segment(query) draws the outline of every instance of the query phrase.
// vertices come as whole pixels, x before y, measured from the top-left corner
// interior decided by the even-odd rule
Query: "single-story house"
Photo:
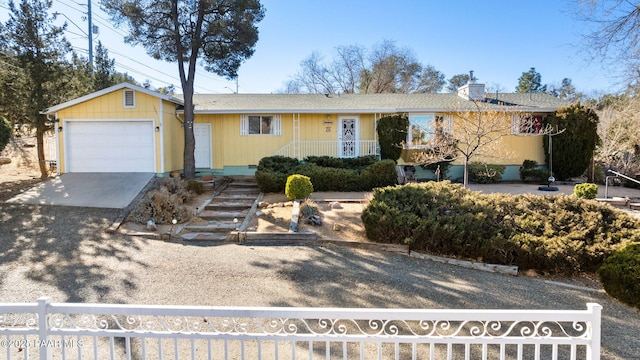
[[[504,179],[518,178],[517,170],[525,158],[544,164],[542,136],[520,125],[521,114],[527,114],[539,123],[543,117],[570,103],[546,94],[538,93],[527,94],[509,93],[484,94],[484,85],[473,83],[463,86],[457,94],[194,94],[195,113],[194,130],[196,142],[195,154],[196,170],[202,174],[229,175],[252,175],[260,159],[267,156],[280,155],[302,159],[311,155],[326,155],[340,157],[353,157],[379,154],[376,126],[378,120],[385,116],[400,113],[408,114],[411,126],[418,126],[422,129],[432,129],[438,120],[450,132],[456,132],[450,125],[457,111],[482,111],[478,104],[483,108],[512,112],[511,134],[503,138],[501,145],[509,149],[510,157],[498,161],[508,166]],[[56,125],[55,141],[59,172],[153,172],[159,177],[183,168],[184,137],[182,99],[126,83],[122,83],[43,110]],[[407,135],[408,148],[417,144],[410,130]]]

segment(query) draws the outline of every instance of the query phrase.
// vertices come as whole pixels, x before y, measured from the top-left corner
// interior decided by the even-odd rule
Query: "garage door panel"
[[[69,122],[66,127],[67,172],[154,172],[154,134],[152,121],[84,121],[80,122]]]

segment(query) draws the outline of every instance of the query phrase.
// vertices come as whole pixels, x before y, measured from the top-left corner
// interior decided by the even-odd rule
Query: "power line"
[[[116,67],[118,67],[120,71],[130,72],[141,76],[147,80],[151,80],[167,85],[176,85],[180,86],[181,82],[178,78],[160,72],[144,64],[140,64],[160,73],[165,76],[177,81],[177,84],[172,83],[161,79],[157,77],[151,76],[147,73],[144,73],[137,69],[124,64],[116,60],[115,63]],[[219,92],[197,85],[194,86],[204,92],[211,93],[217,93]],[[83,53],[87,53],[87,50],[79,47],[75,47],[73,48]],[[125,57],[131,60],[136,61],[127,57]]]
[[[95,12],[93,22],[102,25],[106,30],[111,31],[125,38],[128,34],[116,28],[106,19],[98,13]],[[168,75],[148,65],[121,53],[115,51],[111,49],[106,49],[112,53],[135,63],[147,69],[149,69],[175,80],[179,85],[181,82],[177,77]],[[211,80],[225,85],[228,82],[208,72],[200,65],[197,66],[198,70],[202,70],[198,74],[199,77]],[[58,3],[84,15],[85,11],[69,4],[64,0],[57,0]],[[198,85],[195,86],[207,92],[217,93],[218,92]],[[135,73],[149,77],[148,74],[135,71]],[[66,30],[70,33],[78,36],[80,35]],[[242,83],[241,83],[245,89],[249,87]],[[88,51],[83,49],[83,53]],[[101,19],[97,21],[95,18]],[[62,13],[62,15],[67,16]]]

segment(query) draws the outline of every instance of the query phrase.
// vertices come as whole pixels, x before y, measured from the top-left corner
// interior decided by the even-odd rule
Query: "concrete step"
[[[204,208],[197,216],[204,220],[209,220],[208,223],[202,222],[185,226],[183,230],[182,238],[186,241],[211,241],[220,242],[229,240],[230,233],[234,232],[243,222],[248,215],[255,201],[260,196],[260,191],[253,177],[232,178],[225,186]],[[232,222],[237,219],[237,223]]]
[[[219,195],[225,195],[233,194],[244,195],[251,194],[255,196],[256,196],[260,193],[259,189],[247,188],[228,188],[228,187],[221,191]]]
[[[233,201],[254,201],[259,195],[260,194],[244,193],[239,193],[241,194],[235,193],[221,193],[216,196],[216,197],[212,199],[212,202]]]
[[[224,201],[220,201],[215,199],[205,206],[205,210],[221,211],[240,210],[250,209],[253,204],[255,199],[249,201],[249,200],[230,201],[226,200]]]
[[[241,223],[249,213],[249,209],[247,207],[246,209],[238,211],[211,210],[206,210],[201,212],[197,217],[207,220],[220,221],[224,220],[227,221],[231,221],[236,217]]]
[[[194,241],[192,242],[205,241],[226,242],[228,237],[228,233],[204,233],[195,232],[191,233],[187,233],[182,235],[181,236],[184,241]]]
[[[236,227],[240,224],[241,219],[240,218],[238,224],[236,224],[231,220],[221,220],[211,221],[207,224],[198,224],[188,225],[184,227],[183,232],[187,233],[190,232],[215,233],[227,233],[231,231],[235,231]]]

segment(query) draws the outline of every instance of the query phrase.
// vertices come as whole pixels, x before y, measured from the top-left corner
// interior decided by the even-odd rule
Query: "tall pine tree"
[[[527,72],[523,72],[519,80],[516,90],[517,93],[542,92],[547,92],[547,86],[541,84],[541,75],[533,67]]]
[[[68,75],[73,66],[66,59],[71,51],[70,43],[63,36],[64,27],[54,26],[54,17],[49,16],[48,12],[52,4],[50,0],[22,0],[18,6],[11,0],[9,4],[9,17],[5,24],[0,24],[0,46],[5,56],[12,58],[14,64],[21,69],[12,87],[2,86],[8,94],[1,98],[3,102],[0,106],[12,123],[29,124],[36,132],[38,158],[42,177],[46,177],[48,173],[46,168],[43,141],[45,133],[53,127],[50,121],[41,111],[53,105],[65,101],[69,96],[68,84],[71,80]]]

